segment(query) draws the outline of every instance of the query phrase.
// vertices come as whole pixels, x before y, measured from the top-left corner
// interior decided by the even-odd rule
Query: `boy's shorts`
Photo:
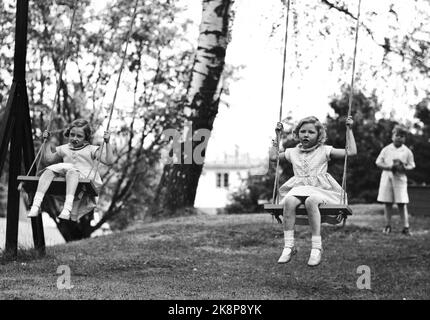
[[[407,179],[406,175],[396,175],[391,172],[385,171],[381,177],[378,194],[377,201],[387,203],[409,203],[409,199],[407,189]]]

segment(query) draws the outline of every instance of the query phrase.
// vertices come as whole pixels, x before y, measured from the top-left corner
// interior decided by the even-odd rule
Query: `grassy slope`
[[[281,226],[275,223],[268,214],[217,216],[200,216],[177,218],[139,225],[127,231],[106,236],[47,248],[47,256],[42,259],[31,259],[21,258],[14,262],[0,264],[0,299],[214,299],[426,299],[430,299],[430,232],[430,218],[410,217],[414,236],[409,238],[401,235],[398,216],[395,217],[395,229],[389,237],[380,232],[383,225],[380,205],[354,206],[354,216],[349,219],[345,228],[325,226],[322,233],[324,249],[323,262],[318,268],[310,268],[306,265],[310,248],[310,234],[308,227],[298,226],[296,233],[299,252],[293,261],[285,266],[276,263],[283,245],[283,235]],[[67,265],[71,267],[73,288],[69,290],[58,290],[56,284],[59,276],[56,272],[59,265]],[[358,278],[357,269],[359,265],[368,265],[371,271],[371,290],[358,290],[356,284]]]

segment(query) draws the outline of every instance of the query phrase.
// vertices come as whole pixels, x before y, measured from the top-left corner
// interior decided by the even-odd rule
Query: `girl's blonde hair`
[[[293,132],[293,136],[295,140],[299,140],[299,131],[301,127],[305,124],[313,124],[316,128],[318,132],[318,135],[317,144],[324,144],[327,138],[327,136],[325,128],[318,118],[314,116],[308,116],[310,117],[306,117],[299,121],[298,125],[296,127]]]
[[[69,137],[70,132],[72,128],[77,127],[82,128],[84,132],[85,136],[85,140],[90,143],[91,143],[92,135],[92,130],[90,124],[87,120],[83,119],[76,119],[68,126],[64,132],[64,136],[67,137]]]

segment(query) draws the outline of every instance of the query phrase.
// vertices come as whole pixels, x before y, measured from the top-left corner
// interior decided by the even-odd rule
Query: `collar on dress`
[[[90,144],[87,142],[85,142],[82,146],[78,147],[73,147],[73,145],[69,143],[68,145],[70,149],[71,150],[75,151],[80,150],[84,148]]]
[[[317,143],[317,144],[310,148],[304,148],[302,144],[300,143],[296,146],[301,152],[305,152],[305,153],[313,151],[319,147],[320,145],[321,147],[321,143]]]

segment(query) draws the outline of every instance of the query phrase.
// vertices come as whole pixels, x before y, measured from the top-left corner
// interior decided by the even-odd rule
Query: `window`
[[[216,187],[221,188],[221,173],[217,173],[216,176]]]
[[[223,188],[221,187],[228,188],[229,186],[229,174],[227,173],[216,173],[216,187],[219,188]]]
[[[229,175],[228,173],[224,173],[224,187],[227,188],[229,187]]]

